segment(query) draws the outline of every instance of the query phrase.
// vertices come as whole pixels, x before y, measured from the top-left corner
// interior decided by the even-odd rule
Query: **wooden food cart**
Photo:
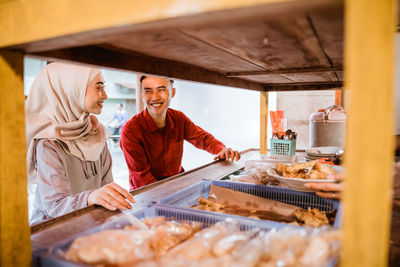
[[[345,166],[347,170],[347,186],[343,200],[345,207],[343,229],[344,235],[341,266],[385,266],[388,261],[388,246],[391,211],[391,199],[393,144],[393,96],[394,44],[396,25],[395,1],[348,1],[318,0],[289,1],[277,0],[208,0],[184,1],[174,0],[134,1],[130,0],[96,1],[9,0],[0,3],[0,85],[0,210],[1,266],[28,266],[31,262],[31,251],[47,246],[101,223],[107,218],[116,214],[99,207],[89,207],[34,227],[30,230],[28,225],[26,187],[23,75],[23,56],[28,55],[49,59],[61,60],[170,77],[186,80],[230,86],[260,91],[260,153],[267,153],[267,131],[268,91],[343,89],[349,92]],[[204,177],[216,179],[242,166],[245,160],[259,151],[247,150],[238,164],[216,162],[135,191],[136,208],[144,207],[147,202],[170,192],[168,188],[180,189]]]

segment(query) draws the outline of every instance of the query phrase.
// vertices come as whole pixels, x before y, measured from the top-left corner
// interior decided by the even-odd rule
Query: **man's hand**
[[[230,148],[225,148],[219,152],[214,158],[214,160],[220,159],[231,160],[232,163],[235,159],[238,160],[240,159],[240,155],[238,151],[234,150],[233,150]]]
[[[130,193],[115,183],[113,182],[91,192],[88,197],[87,202],[89,206],[95,204],[100,205],[104,207],[109,210],[113,211],[117,209],[121,209],[123,210],[133,208],[126,200],[126,199],[133,203],[136,202],[135,201]]]

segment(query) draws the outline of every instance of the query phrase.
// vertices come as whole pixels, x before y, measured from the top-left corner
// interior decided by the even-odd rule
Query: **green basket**
[[[296,139],[289,140],[271,139],[270,138],[271,148],[271,154],[274,155],[295,155],[296,149]]]

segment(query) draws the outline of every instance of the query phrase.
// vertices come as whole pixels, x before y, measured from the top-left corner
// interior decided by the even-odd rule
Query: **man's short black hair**
[[[117,103],[122,107],[123,107],[123,103]]]
[[[140,83],[142,83],[142,81],[146,78],[150,76],[142,75],[142,77],[140,79]],[[169,80],[171,87],[173,87],[174,80],[166,78]]]

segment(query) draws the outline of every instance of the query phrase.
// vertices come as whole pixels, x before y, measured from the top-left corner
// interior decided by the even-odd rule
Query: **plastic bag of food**
[[[200,227],[200,223],[182,223],[175,221],[169,221],[155,228],[153,234],[150,238],[150,244],[155,253],[155,257],[158,258],[165,254],[168,250],[174,247],[185,240],[191,237],[194,233],[198,231]]]
[[[144,259],[148,259],[152,258],[154,254],[148,241],[152,234],[150,230],[131,230],[116,229],[112,230],[107,230],[85,236],[79,237],[74,241],[65,255],[65,258],[71,260],[91,264],[117,264],[131,262],[136,262]]]
[[[252,239],[242,246],[240,250],[236,252],[233,256],[233,262],[232,266],[235,267],[247,266],[248,267],[256,266],[257,264],[260,260],[263,255],[264,247],[263,232],[261,232],[261,233]]]
[[[333,258],[338,257],[339,253],[340,234],[338,230],[333,230],[330,228],[320,228],[316,230],[293,228],[289,227],[281,230],[276,230],[268,232],[264,237],[264,247],[265,249],[260,261],[259,266],[305,266],[309,267],[318,266],[326,266],[329,260]]]
[[[267,185],[265,184],[274,185],[278,185],[279,183],[274,178],[269,176],[268,173],[268,169],[272,167],[270,167],[266,165],[260,165],[256,167],[251,169],[246,170],[238,175],[231,175],[229,176],[232,181],[245,182],[249,183]]]
[[[245,162],[245,165],[244,170],[248,170],[256,168],[267,168],[271,167],[274,168],[276,164],[276,162],[269,161],[257,160],[249,160]]]
[[[135,266],[136,267],[232,267],[232,259],[231,255],[224,255],[216,258],[207,258],[196,260],[188,259],[180,257],[164,257],[158,260],[154,261],[145,261],[134,265],[120,266],[121,267]]]
[[[335,230],[328,228],[323,227],[312,231],[309,238],[309,242],[301,258],[300,257],[300,262],[305,266],[315,267],[319,266],[323,266],[327,265],[330,260],[339,256],[340,250],[341,233],[339,230]]]
[[[238,175],[231,175],[229,176],[230,180],[237,182],[239,182],[255,184],[263,185],[263,183],[256,178],[258,177],[253,176],[250,170],[242,172]]]
[[[221,239],[213,245],[212,250],[212,254],[217,257],[221,257],[220,256],[229,254],[249,241],[249,240],[254,234],[254,232],[247,231],[249,232],[240,232],[234,233],[225,237]]]
[[[178,245],[172,249],[166,254],[171,257],[181,257],[186,259],[197,260],[212,257],[212,249],[213,245],[221,239],[235,232],[239,231],[237,224],[232,222],[219,222],[214,225],[210,227],[204,229],[196,233],[193,237]]]

